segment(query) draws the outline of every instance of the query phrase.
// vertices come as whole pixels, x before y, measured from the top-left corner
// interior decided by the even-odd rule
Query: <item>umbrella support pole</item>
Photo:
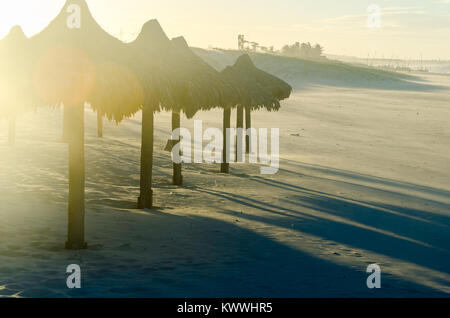
[[[71,249],[75,250],[86,249],[87,245],[85,241],[85,231],[84,227],[85,223],[85,169],[84,146],[84,104],[80,104],[69,107],[65,107],[65,113],[69,119],[70,125],[66,128],[70,130],[69,147],[69,191],[68,214],[68,239],[66,243],[66,249]]]
[[[249,154],[250,152],[251,132],[248,130],[251,129],[251,111],[249,107],[246,107],[245,110],[245,119],[246,127],[245,127],[247,131],[246,138],[246,153]]]
[[[13,116],[9,118],[8,129],[8,142],[10,146],[13,146],[15,144],[16,128],[16,116]]]
[[[238,105],[237,108],[236,127],[238,131],[236,139],[236,154],[235,158],[237,163],[238,162],[242,161],[243,158],[239,158],[238,153],[239,155],[239,147],[242,147],[242,140],[243,136],[242,135],[242,131],[244,127],[244,109],[242,105]]]
[[[182,186],[183,184],[182,169],[182,164],[174,163],[173,164],[173,185],[178,186]],[[173,111],[172,114],[172,131],[181,128],[181,114]],[[180,142],[180,140],[177,141]]]
[[[103,137],[103,118],[102,114],[98,111],[97,112],[97,129],[98,137],[101,138]]]
[[[70,134],[70,128],[69,130],[70,122],[70,110],[67,108],[70,106],[65,106],[64,104],[63,109],[63,124],[62,141],[63,143],[67,143],[69,142]]]
[[[229,139],[230,137],[229,129],[231,125],[231,109],[229,108],[225,108],[224,110],[223,125],[223,153],[221,167],[221,173],[225,173],[227,174],[229,173],[230,151],[229,147],[230,141]]]
[[[140,196],[138,199],[138,209],[151,209],[153,206],[152,175],[152,174],[154,143],[154,114],[152,109],[148,107],[144,107],[142,111],[142,119],[141,164],[140,187]]]

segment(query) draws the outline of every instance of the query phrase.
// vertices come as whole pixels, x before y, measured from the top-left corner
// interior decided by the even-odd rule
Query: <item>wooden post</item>
[[[70,111],[69,106],[64,105],[63,108],[63,124],[62,141],[63,143],[67,143],[69,142],[70,134],[70,127],[69,129],[70,123]]]
[[[98,137],[101,138],[103,137],[103,117],[100,111],[97,111],[97,127]]]
[[[228,146],[229,134],[227,130],[230,126],[231,120],[231,109],[229,108],[225,108],[224,110],[223,125],[223,153],[221,167],[221,173],[229,173],[230,150]]]
[[[173,185],[180,186],[184,185],[183,184],[182,169],[182,164],[173,163]],[[181,128],[181,118],[180,113],[174,112],[173,110],[172,115],[172,131],[177,130],[175,129]],[[181,140],[177,141],[180,142],[180,141]]]
[[[250,107],[245,107],[245,119],[246,125],[245,129],[247,130],[251,128],[251,111]],[[250,152],[250,147],[251,137],[249,133],[247,136],[246,134],[246,153],[249,154]]]
[[[85,211],[85,170],[84,147],[84,104],[82,103],[77,105],[65,106],[65,110],[69,118],[70,126],[66,128],[70,128],[69,149],[69,192],[68,215],[68,240],[66,243],[66,249],[84,249],[88,246],[85,241],[84,223]]]
[[[238,130],[237,136],[236,139],[236,162],[239,162],[240,159],[242,159],[242,158],[238,158],[238,147],[240,146],[240,142],[242,139],[242,133],[239,132],[240,127],[243,131],[244,125],[244,108],[242,105],[238,105],[237,108],[237,118],[236,127]]]
[[[151,209],[153,206],[152,174],[154,143],[154,114],[152,109],[148,106],[144,106],[142,112],[142,125],[141,148],[141,164],[140,187],[140,196],[138,200],[138,208],[143,209]]]
[[[9,124],[8,129],[9,127],[8,138],[8,142],[10,146],[13,146],[15,144],[16,128],[16,116],[14,115],[9,118]]]

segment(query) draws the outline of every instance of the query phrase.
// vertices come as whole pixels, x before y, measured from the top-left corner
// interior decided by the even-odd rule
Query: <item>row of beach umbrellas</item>
[[[237,109],[237,128],[244,128],[244,111],[246,128],[251,128],[251,112],[260,109],[275,111],[280,108],[280,101],[289,97],[292,90],[290,85],[276,77],[256,68],[248,55],[241,56],[234,65],[219,72],[205,62],[191,50],[183,37],[169,39],[158,22],[152,19],[145,24],[136,40],[130,43],[125,43],[105,32],[93,18],[85,0],[67,0],[60,13],[44,30],[30,38],[26,37],[20,27],[14,27],[6,37],[0,41],[0,118],[9,120],[9,142],[14,143],[15,121],[21,113],[43,106],[63,107],[64,113],[63,138],[69,145],[69,197],[68,208],[69,216],[67,249],[81,249],[86,247],[84,227],[85,203],[84,114],[84,106],[87,102],[98,114],[98,134],[102,136],[102,117],[118,123],[142,111],[142,126],[139,209],[150,209],[153,205],[152,176],[154,140],[154,114],[160,111],[170,111],[172,115],[172,131],[181,127],[181,113],[192,119],[198,111],[220,108],[224,111],[224,130],[231,127],[230,118],[232,109]],[[74,5],[80,8],[81,24],[72,26],[67,23]],[[173,163],[173,184],[181,186],[183,182],[181,164]],[[220,171],[227,173],[229,169],[228,163],[223,163]]]

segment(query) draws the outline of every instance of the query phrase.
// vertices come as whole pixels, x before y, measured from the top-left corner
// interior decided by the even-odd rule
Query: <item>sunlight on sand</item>
[[[247,226],[253,228],[258,234],[269,237],[278,242],[292,248],[340,265],[361,270],[366,268],[368,264],[376,263],[382,266],[384,274],[389,274],[394,276],[407,282],[413,277],[415,282],[424,286],[432,288],[446,293],[450,293],[450,275],[415,264],[376,253],[337,242],[328,240],[296,230],[292,230],[282,227],[256,221],[252,221]],[[317,253],[317,246],[321,246],[320,253]],[[335,253],[336,249],[339,253]]]
[[[273,127],[280,124],[280,171],[276,176],[260,177],[257,165],[231,165],[231,175],[218,174],[218,165],[184,165],[185,187],[177,188],[170,185],[172,170],[170,153],[162,152],[169,136],[171,116],[164,112],[156,114],[154,184],[156,211],[134,210],[139,192],[140,115],[118,126],[105,121],[103,140],[96,137],[96,114],[86,110],[86,231],[89,249],[81,252],[64,251],[67,228],[67,146],[61,143],[61,111],[40,109],[17,121],[17,145],[7,147],[7,124],[0,123],[0,224],[0,295],[8,297],[72,297],[65,285],[65,265],[80,262],[87,274],[83,297],[166,296],[236,296],[237,289],[244,296],[424,297],[450,295],[449,256],[449,170],[444,168],[448,163],[449,119],[448,94],[439,92],[393,91],[327,87],[296,91],[292,99],[284,104],[279,114],[255,113],[254,120],[259,127]],[[382,268],[382,289],[375,292],[366,288],[366,267],[375,262]],[[222,112],[210,112],[197,115],[209,127],[222,127]],[[183,118],[183,125],[191,129],[194,121]]]
[[[3,294],[6,290],[7,292],[7,286],[0,286],[0,298],[23,298],[19,295],[23,292],[18,292],[14,294]]]

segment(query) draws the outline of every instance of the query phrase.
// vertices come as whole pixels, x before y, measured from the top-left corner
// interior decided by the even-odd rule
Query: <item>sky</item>
[[[237,49],[237,34],[244,34],[246,38],[266,46],[273,46],[278,49],[284,45],[299,42],[320,43],[328,54],[346,55],[366,58],[439,59],[450,60],[450,0],[273,0],[102,0],[87,0],[94,17],[105,30],[125,41],[131,41],[136,37],[142,26],[147,20],[157,18],[170,38],[184,35],[191,46],[207,48],[214,47]],[[13,25],[21,25],[28,36],[35,34],[44,28],[59,12],[66,0],[1,0],[0,9],[0,37],[5,36]],[[380,11],[379,20],[376,16],[377,7]]]

